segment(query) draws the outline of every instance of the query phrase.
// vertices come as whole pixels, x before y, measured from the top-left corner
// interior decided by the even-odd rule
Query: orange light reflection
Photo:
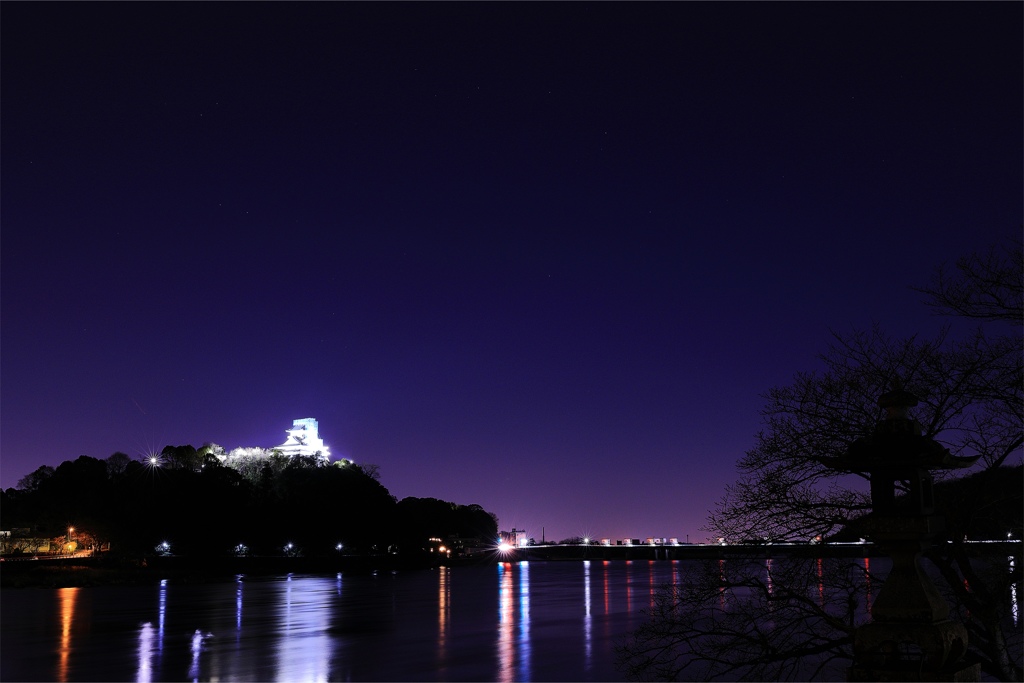
[[[449,612],[450,591],[449,582],[449,568],[442,565],[439,569],[438,598],[438,655],[441,662],[445,661],[446,655],[447,633],[448,628]]]
[[[79,587],[57,589],[60,607],[61,630],[60,653],[57,676],[59,681],[68,681],[68,666],[71,649],[71,634],[77,596]]]
[[[724,610],[726,605],[725,586],[726,582],[725,571],[725,559],[719,559],[719,602],[720,608]]]
[[[650,601],[649,606],[653,609],[655,605],[656,584],[655,579],[655,561],[650,559],[648,563],[649,583],[649,597]]]
[[[631,590],[630,583],[631,585],[632,564],[633,564],[632,560],[626,560],[626,612],[631,614]]]
[[[816,564],[817,568],[819,603],[822,608],[824,608],[825,602],[825,593],[824,591],[822,558],[817,558]]]
[[[872,587],[870,571],[870,558],[864,556],[863,560],[866,589],[866,607],[868,614],[871,614],[872,606]]]

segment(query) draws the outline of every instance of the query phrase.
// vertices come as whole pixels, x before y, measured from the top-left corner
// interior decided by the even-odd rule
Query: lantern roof
[[[886,410],[886,416],[876,424],[874,432],[853,442],[843,456],[822,459],[826,465],[835,469],[852,472],[867,472],[893,470],[922,469],[933,470],[966,468],[975,463],[980,456],[962,457],[952,455],[949,450],[929,436],[923,435],[923,426],[909,415],[909,409],[918,404],[918,397],[898,385],[895,389],[882,395],[878,400],[878,405]]]

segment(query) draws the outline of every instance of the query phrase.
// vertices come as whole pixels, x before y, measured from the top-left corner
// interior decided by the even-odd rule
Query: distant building
[[[290,457],[299,456],[312,456],[319,457],[325,465],[330,459],[330,450],[319,435],[317,419],[312,418],[294,419],[292,427],[286,430],[287,437],[284,443],[273,448],[257,447],[237,447],[228,452],[218,445],[208,444],[209,452],[223,462],[237,468],[250,461],[268,459],[278,454]]]
[[[312,418],[294,419],[292,428],[286,430],[287,438],[283,444],[274,448],[283,454],[289,456],[301,455],[306,456],[319,456],[325,460],[329,460],[330,456],[329,448],[319,436],[317,419]]]

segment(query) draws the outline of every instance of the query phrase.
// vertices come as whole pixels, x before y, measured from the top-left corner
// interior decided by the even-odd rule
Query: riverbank
[[[85,558],[26,559],[0,562],[0,588],[54,588],[105,585],[137,585],[156,584],[165,579],[180,584],[221,581],[241,574],[249,576],[280,575],[291,573],[368,573],[384,571],[427,569],[440,563],[429,557],[402,557],[394,555],[345,555],[334,557],[233,557],[219,558],[176,556],[154,556],[138,558],[99,555]],[[476,563],[486,562],[486,558],[479,558]]]
[[[645,561],[726,560],[794,557],[813,558],[874,558],[886,555],[872,543],[854,544],[691,545],[665,546],[542,545],[479,554],[467,557],[447,558],[432,554],[409,556],[387,554],[310,557],[257,556],[243,557],[218,557],[161,556],[133,557],[105,553],[89,557],[74,557],[0,562],[0,588],[53,588],[104,585],[135,585],[156,584],[165,579],[181,584],[221,581],[238,576],[269,576],[293,573],[320,574],[418,570],[441,566],[486,565],[501,562]],[[970,556],[992,555],[1021,557],[1022,543],[1018,540],[969,543],[966,547]]]

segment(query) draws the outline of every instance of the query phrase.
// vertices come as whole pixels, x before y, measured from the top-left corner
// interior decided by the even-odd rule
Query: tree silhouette
[[[1008,613],[1010,583],[1020,584],[1020,568],[1008,572],[1005,556],[986,571],[968,556],[963,537],[1021,535],[1022,486],[1020,460],[1024,431],[1024,340],[1021,336],[1022,257],[1019,244],[1005,244],[984,253],[959,260],[956,275],[940,268],[932,285],[921,289],[934,311],[975,321],[980,327],[958,339],[947,329],[933,339],[893,339],[879,329],[834,335],[832,343],[820,359],[822,370],[797,374],[792,384],[768,390],[762,415],[764,427],[738,465],[740,477],[710,514],[707,530],[730,540],[807,540],[855,530],[858,519],[870,511],[866,482],[861,475],[839,476],[827,463],[857,439],[869,435],[882,414],[876,399],[899,383],[921,399],[914,413],[926,433],[958,455],[980,455],[979,464],[970,478],[936,485],[937,505],[947,513],[952,543],[929,556],[971,637],[970,649],[988,675],[1001,680],[1021,680],[1021,637]],[[665,589],[649,619],[620,650],[620,665],[634,678],[723,677],[760,680],[842,676],[841,661],[852,659],[852,636],[858,604],[865,606],[869,581],[880,582],[866,571],[842,562],[828,569],[828,594],[842,597],[828,609],[815,604],[819,570],[795,560],[776,563],[771,571],[759,563],[730,563],[726,569],[707,567],[690,575],[684,589]]]
[[[250,554],[280,554],[288,542],[307,555],[336,555],[339,542],[350,552],[368,552],[395,547],[410,549],[421,547],[431,535],[449,534],[463,537],[496,534],[496,519],[477,505],[466,506],[429,499],[445,515],[427,514],[422,507],[408,504],[401,506],[379,480],[379,470],[347,463],[329,467],[321,457],[286,456],[261,449],[243,449],[221,462],[222,448],[182,446],[166,446],[158,463],[131,460],[117,452],[105,461],[85,456],[53,468],[45,465],[23,479],[21,488],[4,490],[0,496],[0,513],[8,527],[31,527],[41,536],[58,537],[71,524],[124,552],[142,556],[167,540],[175,554],[214,556],[237,554],[237,546],[244,545]]]

